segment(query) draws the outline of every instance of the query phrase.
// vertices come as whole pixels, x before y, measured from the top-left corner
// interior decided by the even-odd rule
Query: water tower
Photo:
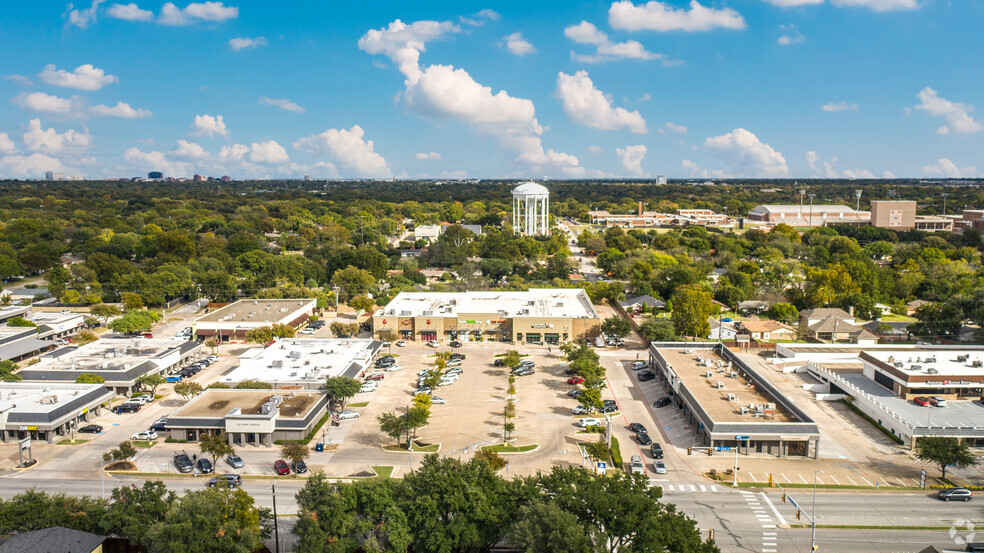
[[[544,235],[549,235],[549,192],[547,188],[534,182],[530,181],[522,183],[512,191],[513,201],[513,226],[515,231],[527,236]]]

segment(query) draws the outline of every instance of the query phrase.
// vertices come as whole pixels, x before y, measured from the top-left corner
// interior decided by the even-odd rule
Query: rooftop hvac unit
[[[926,372],[928,373],[926,374],[939,374],[939,372],[937,369],[933,368],[928,368]]]
[[[903,368],[904,364],[903,363],[899,361],[900,362],[895,362],[894,365],[897,368]]]
[[[717,389],[723,389],[725,386],[724,382],[720,381],[719,380],[716,384]]]
[[[750,410],[746,407],[742,406],[741,408],[740,406],[740,414],[743,415],[748,415],[749,411]]]
[[[977,368],[983,367],[982,366],[982,361],[980,360],[974,360],[972,363],[972,367]]]
[[[923,368],[922,367],[921,365],[914,364],[911,366],[911,370],[918,371],[919,371]]]
[[[729,402],[733,402],[737,401],[737,397],[736,394],[730,393],[729,393],[727,397]]]
[[[894,358],[894,356],[889,356],[888,358],[888,362],[889,364],[893,364],[895,363]]]
[[[44,404],[55,404],[59,401],[56,395],[46,395],[40,397],[39,403]]]
[[[253,305],[258,305],[258,300],[254,300],[253,303]]]
[[[705,377],[708,378],[712,377],[713,375],[713,371],[706,371],[705,373]]]
[[[924,359],[924,362],[928,364],[929,363],[934,363],[936,362],[936,358],[934,357],[929,357]]]
[[[738,376],[738,375],[737,371],[732,371],[729,373],[729,377],[732,378],[737,378]]]

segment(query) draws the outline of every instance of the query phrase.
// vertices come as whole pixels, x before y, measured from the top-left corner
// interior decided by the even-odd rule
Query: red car
[[[367,381],[376,381],[383,380],[385,377],[383,373],[373,373],[365,377],[366,382]]]
[[[274,465],[274,469],[277,475],[290,475],[290,469],[287,463],[283,460],[277,460]]]
[[[143,334],[143,336],[145,339],[149,339],[153,338],[153,334],[151,333],[147,333]]]
[[[567,383],[573,385],[580,384],[584,382],[585,381],[583,377],[577,376],[573,376],[567,380]]]
[[[931,403],[928,397],[917,397],[913,400],[917,405],[924,406],[929,406]]]

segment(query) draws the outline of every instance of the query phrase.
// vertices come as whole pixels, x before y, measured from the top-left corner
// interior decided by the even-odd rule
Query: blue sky
[[[4,42],[0,76],[0,177],[39,177],[48,169],[86,177],[125,177],[160,169],[170,176],[223,175],[244,178],[283,177],[626,177],[978,177],[984,172],[984,115],[973,109],[984,104],[982,78],[984,3],[974,0],[671,0],[644,2],[380,2],[353,4],[310,0],[273,3],[264,1],[188,2],[82,0],[74,5],[45,0],[0,3],[0,29]]]

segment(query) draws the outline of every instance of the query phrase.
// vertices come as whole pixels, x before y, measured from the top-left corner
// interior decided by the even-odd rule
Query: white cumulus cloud
[[[80,132],[70,129],[60,134],[53,128],[43,129],[40,119],[32,119],[22,137],[25,147],[30,151],[54,155],[87,149],[91,143],[92,138],[88,131]]]
[[[188,4],[185,8],[178,8],[173,2],[168,2],[163,5],[158,19],[159,23],[167,25],[187,25],[199,21],[221,22],[237,17],[239,8],[225,5],[220,1],[209,1],[201,3],[197,2]]]
[[[131,2],[127,4],[115,4],[106,11],[107,15],[113,18],[130,21],[152,21],[154,18],[154,13],[149,10],[142,9],[135,3]]]
[[[267,45],[267,40],[262,36],[254,38],[244,37],[238,37],[229,40],[228,44],[233,51],[241,51],[247,49],[253,49],[258,47]]]
[[[104,70],[95,67],[91,64],[85,64],[77,67],[73,72],[57,69],[55,65],[49,63],[38,76],[41,81],[49,85],[89,91],[98,90],[107,85],[118,82],[118,77],[106,74]]]
[[[251,163],[271,164],[272,165],[283,164],[290,161],[287,152],[280,144],[273,140],[251,143],[248,159]]]
[[[501,14],[491,9],[483,9],[469,17],[465,17],[463,16],[459,18],[462,23],[473,26],[480,26],[489,21],[497,21],[501,18]]]
[[[217,135],[227,137],[229,136],[229,132],[223,120],[223,116],[220,115],[214,116],[206,115],[196,115],[191,127],[191,134],[195,136],[207,136],[211,137]]]
[[[704,6],[696,0],[691,0],[688,8],[676,8],[668,3],[655,0],[637,6],[629,0],[622,0],[613,3],[609,10],[609,24],[612,28],[631,31],[649,30],[662,32],[671,31],[683,31],[690,32],[711,30],[717,28],[741,30],[745,28],[746,24],[742,16],[731,8],[714,9]]]
[[[123,155],[123,159],[128,162],[133,169],[139,172],[158,171],[164,172],[167,176],[190,176],[194,171],[194,164],[187,162],[169,160],[167,156],[162,152],[156,151],[145,152],[135,147],[131,147],[126,150]]]
[[[742,128],[738,128],[724,135],[706,138],[703,145],[708,153],[729,164],[738,176],[759,177],[785,177],[789,172],[786,161],[782,154],[763,142],[754,133]]]
[[[127,103],[122,102],[118,102],[115,106],[110,107],[105,105],[95,105],[90,109],[90,113],[95,116],[101,116],[125,118],[130,119],[151,117],[152,113],[148,110],[140,108],[134,108]]]
[[[434,161],[443,159],[439,153],[435,152],[419,152],[414,155],[415,159],[420,160],[430,160]]]
[[[560,71],[557,81],[556,95],[561,102],[564,112],[572,122],[588,127],[605,130],[629,129],[634,133],[647,134],[646,122],[638,111],[629,111],[620,107],[613,107],[610,99],[594,85],[587,72],[582,70],[570,76]]]
[[[0,154],[11,154],[16,152],[16,147],[13,141],[9,137],[7,133],[0,133]]]
[[[265,97],[261,97],[258,103],[260,105],[264,105],[273,106],[283,110],[299,113],[305,113],[306,111],[303,107],[287,99],[278,99]]]
[[[784,46],[789,45],[802,43],[806,41],[806,36],[801,33],[795,24],[785,24],[780,25],[781,35],[777,40],[777,43]]]
[[[836,6],[859,7],[869,8],[877,12],[881,12],[911,10],[918,9],[919,5],[916,0],[832,0],[832,4]]]
[[[984,128],[984,123],[973,118],[968,112],[973,111],[973,106],[952,102],[939,96],[938,92],[930,87],[926,87],[916,95],[922,102],[914,107],[931,115],[944,117],[946,123],[937,130],[937,134],[946,135],[953,133],[968,134],[981,132]]]
[[[658,60],[663,60],[664,66],[678,65],[680,61],[670,60],[663,54],[647,51],[642,44],[634,40],[617,43],[611,41],[607,35],[590,22],[582,20],[579,24],[566,27],[563,34],[576,43],[593,45],[597,48],[594,54],[580,54],[572,50],[571,59],[586,63],[596,63],[621,59]]]
[[[603,148],[599,146],[595,145],[591,145],[586,148],[587,152],[593,155],[599,155],[603,152]]]
[[[167,153],[167,158],[171,160],[180,161],[188,161],[192,162],[203,161],[208,159],[212,156],[199,144],[181,139],[179,139],[175,148],[174,148]]]
[[[520,32],[515,32],[506,36],[504,36],[500,44],[504,44],[508,51],[513,54],[521,57],[536,52],[536,48],[528,41],[524,38]]]
[[[640,177],[648,175],[642,168],[641,164],[647,152],[646,145],[634,145],[623,148],[616,148],[616,152],[623,169],[628,175]]]
[[[39,178],[43,176],[46,171],[66,172],[67,170],[59,159],[42,153],[35,153],[28,155],[9,155],[0,157],[0,174],[7,178]]]
[[[12,98],[11,102],[23,110],[39,113],[67,116],[77,115],[81,98],[68,99],[42,92],[35,92],[29,93],[23,92]]]
[[[85,30],[90,24],[96,22],[99,5],[105,2],[105,0],[93,0],[89,8],[83,9],[74,9],[74,5],[71,3],[68,4],[65,14],[69,25],[73,25]]]
[[[382,155],[374,151],[374,144],[372,140],[364,141],[364,131],[359,125],[355,125],[350,129],[329,129],[321,133],[301,138],[293,144],[294,148],[307,153],[326,153],[332,156],[336,163],[344,169],[350,176],[380,178],[392,176],[392,172]]]
[[[928,176],[938,176],[948,178],[968,178],[977,176],[977,169],[974,167],[959,168],[956,164],[949,159],[945,158],[939,158],[936,164],[923,166],[922,171]]]
[[[827,112],[856,111],[859,107],[857,103],[843,101],[835,103],[833,102],[821,106],[822,111]]]
[[[688,128],[684,125],[676,124],[672,122],[666,122],[663,128],[659,129],[660,134],[674,133],[677,134],[685,134],[688,132]]]
[[[796,7],[810,5],[816,5],[821,4],[826,0],[766,0],[767,2],[776,6],[785,8],[792,7]]]

